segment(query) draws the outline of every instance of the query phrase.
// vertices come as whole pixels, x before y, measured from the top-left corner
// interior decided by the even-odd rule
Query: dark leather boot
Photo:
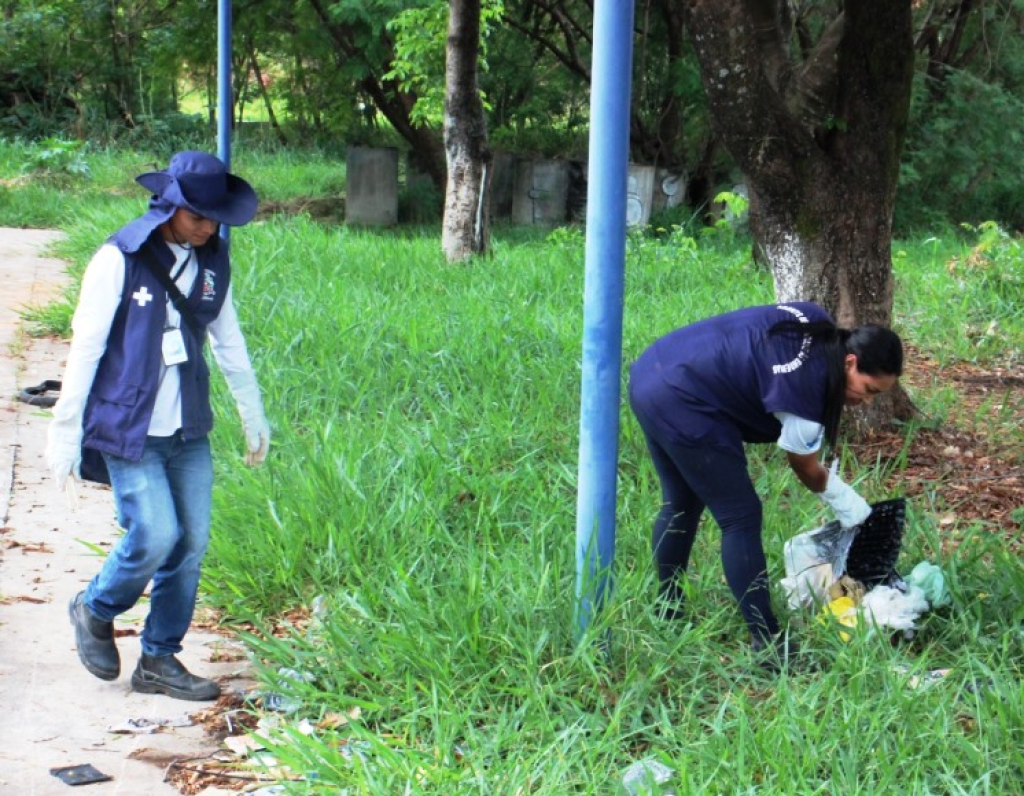
[[[75,629],[77,652],[82,663],[91,674],[103,680],[115,680],[120,674],[120,658],[114,639],[113,623],[101,620],[95,617],[84,603],[84,592],[81,592],[70,601],[69,612],[71,622]]]
[[[143,653],[133,674],[131,680],[133,690],[142,693],[160,693],[179,699],[193,701],[213,701],[220,695],[221,689],[215,681],[193,675],[173,655],[154,657]]]

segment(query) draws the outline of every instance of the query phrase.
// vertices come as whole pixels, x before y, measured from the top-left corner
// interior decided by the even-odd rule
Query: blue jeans
[[[209,542],[213,472],[209,440],[205,437],[186,440],[177,435],[170,437],[147,437],[141,462],[104,454],[110,475],[119,522],[125,532],[96,577],[88,584],[83,601],[97,618],[108,622],[134,606],[152,580],[149,612],[140,642],[145,655],[164,656],[178,653],[193,616],[203,558]]]

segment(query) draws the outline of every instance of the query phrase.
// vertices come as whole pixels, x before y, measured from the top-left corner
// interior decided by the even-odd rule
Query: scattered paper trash
[[[358,720],[361,716],[361,707],[355,706],[345,713],[341,713],[336,711],[327,711],[315,726],[319,729],[336,729],[346,725],[353,721]]]
[[[659,786],[669,781],[674,774],[674,770],[656,759],[646,759],[632,764],[623,772],[622,782],[627,792],[633,796],[650,793],[654,790],[655,786]]]
[[[357,758],[362,762],[366,762],[372,752],[372,747],[368,742],[360,740],[350,741],[346,740],[338,745],[337,749],[344,759],[351,761]]]
[[[893,585],[898,580],[895,565],[900,552],[906,509],[904,498],[897,498],[872,504],[870,515],[861,525],[843,529],[837,520],[789,539],[784,545],[785,577],[780,582],[792,610],[826,603],[830,600],[829,589],[844,575],[864,585],[867,591],[878,585]]]
[[[809,607],[816,603],[826,602],[828,591],[845,569],[847,555],[852,544],[855,529],[841,529],[837,523],[830,523],[824,526],[791,538],[784,544],[784,555],[786,575],[781,584],[787,596],[789,607],[794,610]]]
[[[238,757],[246,757],[255,752],[260,751],[265,749],[265,744],[261,741],[250,735],[237,735],[224,738],[223,744]]]
[[[854,604],[859,604],[865,595],[867,590],[864,584],[845,575],[832,584],[828,591],[828,595],[831,600],[835,600],[844,597],[850,598]]]
[[[157,732],[166,727],[183,727],[192,726],[193,722],[187,715],[176,718],[168,719],[164,718],[152,719],[143,717],[126,719],[119,724],[108,726],[107,732],[118,734],[151,734]]]
[[[922,674],[915,674],[910,676],[907,681],[908,686],[912,689],[916,690],[942,680],[950,674],[953,670],[948,668],[929,670]],[[897,666],[894,670],[901,674],[908,674],[910,670],[908,666]]]
[[[304,702],[294,693],[296,684],[312,682],[315,678],[311,673],[298,671],[290,668],[280,668],[277,674],[282,680],[282,688],[280,692],[263,693],[263,705],[265,709],[285,713],[295,713],[302,708]]]
[[[328,612],[328,602],[326,596],[322,595],[317,595],[312,601],[310,606],[311,612],[314,616],[325,616]]]
[[[50,773],[68,785],[75,786],[111,781],[112,777],[102,773],[89,764],[51,768]]]

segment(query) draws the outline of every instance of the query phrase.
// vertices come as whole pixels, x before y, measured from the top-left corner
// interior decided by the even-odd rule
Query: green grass
[[[168,154],[154,150],[116,150],[85,145],[80,151],[81,160],[88,168],[86,175],[59,169],[44,170],[38,166],[40,153],[49,149],[44,143],[0,140],[0,226],[43,228],[64,228],[76,224],[79,217],[107,210],[119,216],[123,211],[131,219],[149,196],[133,179],[141,173],[166,168]],[[250,181],[263,201],[282,202],[299,198],[336,198],[345,192],[345,155],[333,156],[318,152],[270,154],[264,150],[237,144],[232,149],[232,170]],[[207,149],[216,153],[216,144],[212,140]]]
[[[585,645],[573,644],[574,545],[583,260],[583,236],[569,229],[546,238],[519,230],[497,230],[493,257],[468,265],[445,265],[436,232],[421,229],[394,234],[321,226],[306,218],[274,216],[232,234],[236,298],[275,434],[269,459],[258,471],[243,468],[237,417],[221,378],[215,380],[217,479],[213,539],[204,574],[204,598],[230,622],[249,620],[260,630],[246,636],[265,689],[296,697],[304,706],[269,734],[287,743],[274,754],[310,781],[292,786],[295,793],[615,793],[625,769],[639,759],[656,758],[673,768],[676,793],[1011,793],[1024,777],[1021,670],[1024,570],[1002,537],[981,524],[958,526],[959,553],[943,552],[937,514],[941,487],[912,503],[901,569],[927,559],[943,568],[955,599],[952,607],[927,615],[915,640],[898,644],[858,631],[848,644],[809,614],[790,617],[806,652],[806,667],[775,679],[756,670],[718,558],[718,530],[707,520],[694,550],[689,618],[668,625],[654,617],[648,529],[659,501],[657,483],[629,410],[622,411],[616,589]],[[737,241],[691,241],[680,234],[661,241],[631,236],[626,277],[624,356],[628,362],[658,335],[691,320],[736,306],[772,300],[771,281]],[[972,240],[904,243],[896,259],[897,323],[916,348],[942,361],[1019,361],[1024,341],[1019,311],[993,287],[958,286],[946,262],[969,251]],[[789,475],[777,450],[751,449],[751,472],[765,503],[765,543],[773,576],[781,577],[783,540],[826,519],[820,504]],[[136,200],[118,200],[114,205],[79,206],[60,222],[69,235],[59,252],[80,269],[100,240],[138,209]],[[851,460],[848,469],[871,501],[900,493],[900,461],[861,467]],[[282,196],[302,189],[300,158],[238,169],[283,184]],[[362,712],[350,725],[305,736],[298,720],[356,708]],[[924,400],[934,416],[953,413],[956,397],[938,385]],[[996,319],[999,341],[972,346],[963,330]],[[947,677],[915,690],[909,678],[942,667]],[[289,627],[292,632],[270,637],[271,619]],[[300,681],[279,674],[283,668],[304,673]]]

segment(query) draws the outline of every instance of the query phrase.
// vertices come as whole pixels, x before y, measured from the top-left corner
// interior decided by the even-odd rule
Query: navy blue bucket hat
[[[151,208],[166,206],[186,209],[198,215],[229,226],[241,226],[251,221],[257,211],[258,199],[256,192],[246,180],[228,172],[222,161],[214,155],[199,151],[182,151],[173,156],[166,170],[145,173],[136,177],[136,182],[152,192]]]

